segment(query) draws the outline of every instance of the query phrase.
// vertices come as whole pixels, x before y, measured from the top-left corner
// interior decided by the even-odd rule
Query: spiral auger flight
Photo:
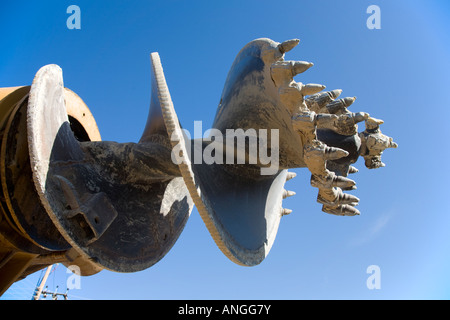
[[[396,148],[397,144],[379,130],[383,121],[372,117],[367,112],[350,112],[355,97],[339,98],[343,90],[324,91],[325,85],[297,82],[293,78],[314,66],[311,62],[285,60],[285,54],[298,45],[299,39],[279,43],[267,38],[252,40],[240,50],[229,70],[212,126],[210,137],[191,140],[185,134],[176,112],[158,53],[150,54],[152,88],[149,113],[142,136],[137,143],[122,143],[102,141],[94,118],[80,97],[64,86],[62,70],[58,65],[45,65],[36,73],[31,86],[0,88],[0,271],[0,295],[15,281],[54,263],[79,266],[81,275],[92,275],[104,269],[119,272],[136,272],[150,267],[162,259],[176,242],[195,206],[218,248],[232,261],[240,265],[253,266],[262,262],[271,251],[282,217],[293,212],[282,205],[285,199],[301,192],[285,189],[285,184],[297,175],[290,169],[307,168],[311,174],[310,184],[318,190],[317,201],[322,204],[322,211],[335,215],[356,216],[359,199],[348,192],[356,188],[356,183],[347,176],[358,171],[353,165],[362,156],[368,169],[383,167],[381,156],[386,148]],[[365,121],[365,130],[358,133],[358,123]]]

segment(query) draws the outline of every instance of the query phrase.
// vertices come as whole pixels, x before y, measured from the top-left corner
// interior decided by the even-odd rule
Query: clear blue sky
[[[343,88],[343,96],[358,96],[351,108],[353,112],[364,111],[384,120],[382,130],[399,144],[399,149],[387,149],[382,157],[387,167],[369,171],[360,159],[356,164],[360,172],[353,176],[359,188],[352,193],[362,199],[358,208],[362,214],[356,217],[337,217],[323,213],[316,200],[317,189],[310,187],[308,169],[296,169],[297,178],[288,182],[286,187],[298,193],[284,202],[293,212],[282,219],[274,246],[265,261],[256,267],[241,267],[228,260],[215,245],[195,208],[182,234],[170,252],[155,266],[137,273],[123,274],[106,271],[81,279],[81,289],[69,291],[71,299],[424,299],[449,299],[450,294],[450,208],[448,197],[450,175],[448,170],[450,121],[450,22],[450,5],[448,1],[375,0],[339,1],[89,1],[3,1],[0,5],[0,87],[29,85],[38,69],[49,63],[58,64],[63,69],[65,85],[81,96],[96,118],[103,140],[137,143],[144,129],[150,98],[150,52],[159,52],[176,110],[183,126],[192,132],[194,121],[202,119],[204,131],[211,125],[227,73],[237,53],[247,42],[260,37],[268,37],[280,42],[292,38],[301,38],[300,45],[287,54],[287,59],[313,61],[315,66],[295,79],[299,82],[324,84],[329,89]],[[1,299],[29,299],[40,272],[12,286]],[[381,30],[369,30],[366,26],[367,6],[377,4],[381,10]],[[73,3],[81,8],[81,30],[68,30],[66,8]],[[379,265],[381,273],[381,289],[368,290],[366,268],[371,265]],[[64,291],[68,275],[60,264],[49,280],[49,287],[57,285]]]

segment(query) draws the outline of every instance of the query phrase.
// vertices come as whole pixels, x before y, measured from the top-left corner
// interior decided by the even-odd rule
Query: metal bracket
[[[99,239],[117,217],[118,213],[105,193],[101,192],[94,194],[87,194],[80,198],[74,186],[65,178],[61,176],[55,176],[59,181],[67,202],[65,214],[68,219],[73,219],[83,229],[86,234],[87,245],[88,245]]]

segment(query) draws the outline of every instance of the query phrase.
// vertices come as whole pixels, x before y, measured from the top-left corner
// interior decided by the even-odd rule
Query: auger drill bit
[[[262,129],[277,130],[279,139],[275,149],[279,154],[277,160],[278,170],[270,175],[261,175],[262,163],[259,158],[255,165],[217,165],[193,164],[186,159],[187,164],[182,173],[189,190],[202,218],[216,243],[226,256],[238,264],[253,265],[260,263],[268,253],[274,240],[281,217],[293,211],[282,206],[283,199],[295,194],[284,189],[283,184],[296,175],[288,169],[307,167],[311,174],[311,185],[319,190],[317,200],[321,204],[324,212],[336,215],[354,216],[361,214],[355,207],[361,199],[346,192],[356,189],[356,182],[346,177],[358,171],[353,165],[361,154],[374,165],[386,143],[375,126],[361,136],[357,131],[359,122],[374,123],[367,112],[352,112],[347,109],[355,102],[355,97],[339,98],[342,93],[340,89],[324,92],[325,86],[321,84],[296,82],[293,77],[304,73],[313,66],[313,62],[284,60],[285,55],[299,43],[298,38],[280,43],[264,38],[249,42],[237,55],[229,71],[212,127],[221,132],[228,130],[241,130],[245,132]],[[187,146],[186,152],[192,143],[183,139],[175,141]],[[174,114],[171,122],[177,127],[178,121]],[[203,151],[212,146],[205,143]],[[209,177],[216,177],[212,182]]]
[[[294,81],[293,77],[309,69],[314,63],[299,61],[285,61],[281,59],[272,64],[271,70],[274,81],[281,96],[281,100],[292,114],[292,124],[296,131],[301,136],[304,162],[312,174],[311,179],[311,185],[319,189],[318,202],[323,204],[323,212],[339,215],[359,215],[359,211],[354,207],[360,201],[357,197],[344,193],[343,190],[351,190],[356,189],[355,182],[345,177],[350,173],[354,173],[358,170],[349,164],[356,162],[358,155],[364,156],[367,168],[373,168],[384,166],[380,159],[382,153],[386,148],[398,146],[391,139],[380,132],[379,125],[383,122],[369,117],[369,113],[361,112],[353,113],[347,109],[355,102],[356,97],[337,98],[341,95],[342,90],[338,89],[326,92],[320,92],[326,86],[314,84],[304,84]],[[366,130],[358,135],[358,122],[366,121]],[[300,72],[294,71],[296,66],[301,66]],[[332,147],[327,147],[329,143]]]
[[[385,148],[397,148],[397,144],[392,141],[392,139],[382,134],[378,127],[383,122],[370,117],[368,113],[362,112],[352,113],[347,108],[354,103],[357,97],[349,97],[337,99],[342,90],[333,90],[333,91],[316,94],[306,98],[305,103],[312,112],[328,113],[338,115],[334,119],[317,126],[319,134],[319,139],[335,146],[339,146],[346,150],[353,155],[348,154],[340,158],[347,158],[342,160],[336,159],[327,159],[327,168],[345,177],[349,174],[358,172],[359,170],[349,164],[356,162],[358,154],[364,157],[368,168],[377,168],[385,165],[380,161],[380,157]],[[313,176],[312,180],[312,185],[319,188],[319,194],[318,201],[324,204],[323,211],[329,213],[339,215],[358,215],[359,211],[352,207],[359,202],[358,198],[343,194],[341,190],[350,190],[355,187],[354,185],[349,188],[344,186],[334,186],[333,192],[330,192],[330,184],[326,188],[327,192],[323,191],[325,183],[318,183],[318,179]],[[358,128],[357,124],[363,121],[366,123],[366,130],[358,134],[357,130]],[[333,199],[334,197],[335,201],[329,201]],[[369,144],[366,143],[370,140]]]
[[[54,262],[80,265],[83,276],[93,274],[103,269],[124,272],[134,272],[150,267],[164,257],[178,238],[195,204],[207,228],[220,250],[232,261],[240,265],[251,266],[261,263],[272,248],[281,218],[293,211],[283,207],[283,201],[297,193],[285,188],[285,183],[297,175],[290,169],[307,168],[311,174],[310,185],[318,189],[317,199],[324,212],[336,215],[353,216],[360,214],[355,207],[361,200],[345,191],[355,190],[356,182],[346,177],[359,171],[353,165],[361,155],[368,169],[382,167],[381,156],[385,149],[398,147],[391,138],[381,133],[380,126],[383,122],[364,112],[352,112],[348,109],[355,101],[354,97],[340,98],[341,89],[324,92],[325,86],[321,84],[297,82],[293,79],[313,66],[311,62],[285,60],[285,54],[299,44],[299,39],[294,39],[279,43],[266,38],[250,41],[237,55],[227,76],[213,123],[210,137],[192,140],[186,135],[176,114],[158,53],[151,53],[151,71],[152,87],[149,116],[140,141],[136,143],[121,143],[101,141],[93,118],[81,99],[63,85],[62,71],[56,64],[40,68],[30,87],[0,89],[0,129],[1,141],[0,164],[1,192],[0,196],[1,268],[21,263],[22,272],[15,275],[16,279]],[[0,283],[0,293],[12,282],[5,277]],[[358,124],[365,121],[366,130],[358,134]]]

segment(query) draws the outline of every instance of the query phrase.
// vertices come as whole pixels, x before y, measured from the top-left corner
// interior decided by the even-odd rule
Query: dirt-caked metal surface
[[[306,71],[314,65],[310,62],[285,60],[285,55],[300,43],[296,38],[281,43],[263,37],[250,42],[238,53],[228,73],[209,137],[191,140],[183,129],[174,107],[158,53],[151,53],[151,93],[150,108],[143,134],[138,142],[121,143],[102,141],[93,117],[81,98],[64,86],[61,67],[54,65],[43,66],[37,73],[31,87],[0,88],[0,177],[1,181],[0,214],[0,269],[10,272],[19,261],[24,271],[19,270],[14,277],[29,273],[55,261],[80,265],[82,275],[91,275],[103,269],[121,272],[134,272],[148,268],[164,257],[178,239],[191,213],[194,204],[217,246],[230,260],[240,265],[255,266],[267,257],[275,240],[282,217],[292,212],[283,206],[283,199],[296,194],[285,189],[286,182],[295,177],[294,168],[307,168],[311,176],[310,185],[319,189],[317,199],[325,213],[344,216],[353,216],[361,214],[355,207],[360,200],[349,192],[357,184],[347,176],[358,171],[353,165],[361,155],[368,169],[383,167],[381,156],[385,148],[396,148],[397,144],[379,130],[384,121],[371,117],[367,112],[352,112],[348,109],[355,101],[354,97],[340,98],[341,90],[324,91],[325,85],[295,82],[293,77]],[[366,130],[358,133],[358,124],[363,122]]]
[[[380,133],[378,125],[382,123],[364,112],[351,113],[347,108],[354,102],[354,98],[338,98],[342,90],[320,92],[326,87],[319,84],[305,84],[292,80],[296,75],[304,72],[314,65],[310,62],[284,60],[285,53],[293,49],[300,41],[295,39],[279,43],[267,38],[261,38],[250,42],[238,53],[229,71],[213,124],[214,138],[190,141],[182,131],[171,100],[157,54],[152,55],[152,62],[158,66],[159,90],[164,93],[163,114],[173,144],[182,159],[180,166],[182,175],[201,216],[216,243],[226,256],[238,264],[250,266],[258,264],[267,256],[275,239],[281,217],[292,212],[282,206],[282,199],[296,193],[284,189],[285,181],[294,175],[287,169],[307,167],[311,173],[311,185],[319,189],[317,201],[323,205],[322,210],[330,214],[354,216],[360,213],[355,207],[360,199],[343,191],[355,189],[355,182],[347,178],[348,174],[358,171],[350,165],[355,163],[360,155],[364,157],[368,168],[375,168],[383,165],[379,158],[384,149],[397,146],[390,138]],[[210,154],[212,148],[215,152],[213,161],[197,160],[197,154]],[[236,139],[243,141],[244,150],[236,144],[229,149],[227,143]],[[358,133],[357,122],[366,121],[366,131]],[[259,152],[265,148],[265,157]],[[226,134],[233,131],[231,138]]]
[[[145,143],[121,143],[102,141],[78,142],[70,127],[64,103],[62,72],[57,65],[49,65],[41,69],[37,74],[31,88],[28,106],[28,134],[30,142],[30,156],[36,188],[48,213],[61,233],[68,242],[95,263],[106,269],[123,272],[138,271],[149,267],[161,259],[171,248],[181,232],[192,209],[190,198],[181,181],[178,167],[170,162],[170,149],[167,144],[161,143],[166,137],[157,137],[154,143],[150,136]],[[166,199],[171,199],[171,203],[165,203]]]

